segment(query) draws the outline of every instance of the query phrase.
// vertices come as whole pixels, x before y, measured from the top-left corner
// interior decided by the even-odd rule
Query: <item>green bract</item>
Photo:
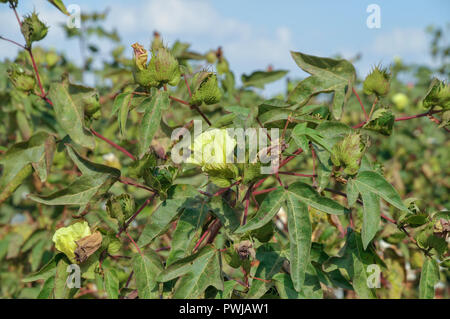
[[[388,94],[390,86],[390,75],[387,69],[382,68],[377,66],[373,68],[373,69],[369,74],[364,81],[363,85],[363,89],[365,94],[370,95],[374,94],[377,96],[384,96]]]
[[[352,133],[344,138],[343,140],[334,145],[332,151],[331,160],[335,166],[343,168],[343,172],[348,175],[353,175],[357,173],[360,165],[360,161],[363,155],[364,145],[361,140],[361,135],[357,133]]]
[[[75,262],[75,255],[74,253],[77,246],[76,242],[84,237],[91,235],[91,231],[87,222],[83,221],[84,222],[78,222],[67,227],[63,227],[58,229],[54,234],[52,239],[55,244],[56,249],[62,252],[73,262]]]
[[[151,59],[147,65],[148,53],[138,42],[132,45],[134,52],[134,60],[135,66],[133,74],[136,82],[142,86],[147,87],[153,86],[158,87],[167,84],[173,86],[177,85],[181,77],[178,62],[167,48],[160,46],[152,47],[152,54]]]
[[[201,105],[203,101],[207,105],[219,103],[222,95],[220,90],[218,86],[217,76],[213,73],[209,72],[200,72],[195,75],[193,80],[194,84],[194,91],[191,100],[191,104],[196,105]]]
[[[434,79],[431,84],[429,90],[427,94],[423,100],[423,106],[426,108],[432,108],[436,106],[442,107],[444,109],[450,109],[450,85],[443,82],[437,79]]]
[[[16,88],[23,91],[31,91],[34,89],[36,81],[34,76],[32,72],[23,68],[23,67],[17,64],[11,64],[10,68],[8,70],[8,75],[11,81]]]
[[[24,37],[26,41],[27,47],[31,47],[32,43],[38,41],[42,39],[46,36],[48,31],[48,27],[39,19],[37,14],[34,11],[31,15],[25,16],[22,22],[21,30]]]

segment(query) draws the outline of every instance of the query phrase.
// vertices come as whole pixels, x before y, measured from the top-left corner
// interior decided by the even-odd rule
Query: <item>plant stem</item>
[[[186,74],[183,74],[183,79],[184,77],[185,84],[188,90],[189,97],[193,97],[192,96],[191,90],[186,77]]]
[[[95,131],[95,130],[91,128],[90,131],[96,136],[106,142],[110,145],[116,149],[120,151],[130,158],[134,161],[137,159],[130,153],[127,150],[120,146],[103,136],[99,133]]]
[[[367,114],[363,104],[359,96],[354,87],[352,87],[352,90],[356,97],[361,107],[363,112],[366,119],[367,122],[369,119],[369,118]]]
[[[172,96],[169,96],[169,98],[177,102],[186,105],[191,107],[189,108],[196,110],[208,124],[210,126],[212,125],[208,118],[207,117],[200,109],[198,106],[191,105],[187,102],[185,101]]]
[[[10,39],[6,38],[2,36],[0,36],[0,39],[10,42],[20,47],[25,50],[26,50],[26,47],[22,45],[17,42]]]
[[[121,228],[116,236],[117,237],[119,237],[123,231],[125,231],[129,225],[137,216],[154,198],[156,195],[156,193],[155,193],[147,199],[144,203],[130,218],[122,228]]]

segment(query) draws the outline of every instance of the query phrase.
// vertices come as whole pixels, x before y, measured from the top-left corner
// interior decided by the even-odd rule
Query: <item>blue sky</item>
[[[169,45],[178,39],[192,43],[192,49],[202,51],[222,46],[232,68],[238,75],[258,69],[265,69],[270,63],[276,69],[288,69],[291,77],[304,76],[290,57],[289,50],[322,56],[340,54],[346,58],[351,58],[360,52],[363,58],[355,64],[359,74],[364,76],[373,64],[390,64],[396,55],[408,62],[433,63],[428,53],[429,37],[424,31],[427,25],[445,26],[449,22],[450,0],[417,1],[359,0],[334,1],[328,0],[289,0],[279,1],[257,0],[182,0],[118,1],[65,0],[65,5],[78,4],[82,11],[102,10],[106,7],[110,7],[110,14],[105,26],[118,29],[128,53],[131,57],[131,44],[137,41],[148,46],[153,30],[158,30]],[[21,1],[18,9],[21,14],[30,13],[34,7],[51,27],[48,37],[39,44],[64,51],[72,59],[80,61],[78,45],[75,41],[64,41],[58,24],[66,18],[44,0]],[[6,5],[0,5],[0,34],[16,40],[22,39],[13,15]],[[369,14],[365,10],[369,4],[376,4],[380,7],[381,25],[380,29],[369,29],[365,23]],[[14,57],[18,49],[2,40],[0,46],[0,59]],[[111,48],[106,43],[98,42],[106,52]],[[281,88],[281,83],[270,86],[269,91]]]

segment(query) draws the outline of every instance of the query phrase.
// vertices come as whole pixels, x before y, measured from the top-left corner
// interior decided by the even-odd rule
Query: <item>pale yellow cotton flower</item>
[[[57,250],[64,253],[73,263],[75,260],[75,256],[74,252],[77,247],[76,242],[77,241],[84,237],[91,235],[91,231],[87,222],[83,221],[74,224],[67,227],[63,227],[58,229],[53,236],[53,241]]]
[[[191,155],[186,162],[202,166],[204,171],[206,167],[216,169],[220,169],[226,166],[227,158],[232,158],[235,146],[236,146],[236,140],[230,137],[226,129],[211,129],[197,136],[194,141],[193,146],[190,147],[191,151]]]

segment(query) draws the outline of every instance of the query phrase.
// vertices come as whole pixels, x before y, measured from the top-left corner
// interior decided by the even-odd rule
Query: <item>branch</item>
[[[95,131],[95,130],[91,128],[90,131],[96,136],[109,144],[116,149],[120,151],[130,158],[134,161],[137,159],[130,153],[127,150],[120,146],[103,136],[99,133]]]
[[[354,87],[352,87],[352,90],[356,97],[363,111],[364,115],[366,119],[367,122],[369,119],[368,115],[367,114],[363,104],[359,96]]]

